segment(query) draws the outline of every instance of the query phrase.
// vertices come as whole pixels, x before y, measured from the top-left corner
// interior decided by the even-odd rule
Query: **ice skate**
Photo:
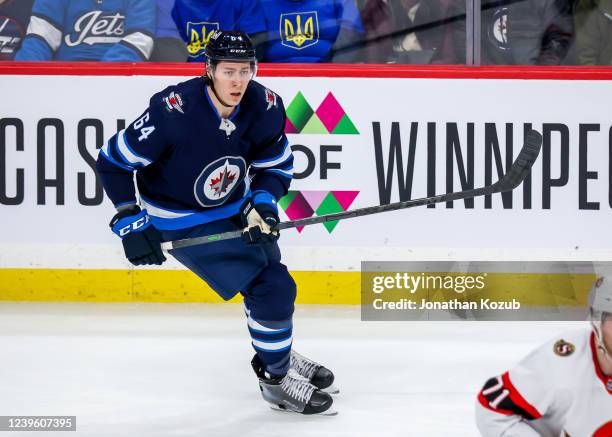
[[[267,375],[264,369],[263,364],[256,354],[251,363],[253,368],[259,379],[259,383],[263,398],[269,403],[272,409],[309,415],[334,415],[338,413],[332,409],[333,400],[329,394],[322,391],[313,385],[305,378],[299,375],[295,370],[290,368],[288,373],[284,377],[274,378]]]
[[[334,384],[334,375],[331,370],[314,361],[311,360],[292,350],[290,358],[290,367],[303,377],[309,380],[309,382],[324,392],[332,394],[339,394],[339,389]]]

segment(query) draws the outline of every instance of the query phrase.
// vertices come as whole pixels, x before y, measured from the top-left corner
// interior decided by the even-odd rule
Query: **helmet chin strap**
[[[214,86],[214,79],[209,76],[208,75],[209,80],[209,84],[210,88],[217,99],[224,107],[230,108],[234,108],[236,106],[234,105],[230,105],[223,101],[218,94]]]

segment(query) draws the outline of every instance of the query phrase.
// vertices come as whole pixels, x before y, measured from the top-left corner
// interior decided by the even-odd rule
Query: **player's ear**
[[[214,68],[213,64],[209,61],[207,61],[206,63],[205,74],[206,72],[206,77],[211,81],[213,80]]]

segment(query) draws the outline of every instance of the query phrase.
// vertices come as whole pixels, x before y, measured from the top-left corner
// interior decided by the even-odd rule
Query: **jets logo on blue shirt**
[[[280,19],[280,30],[282,45],[298,50],[301,50],[314,45],[319,41],[319,29],[318,16],[315,10],[310,12],[302,12],[281,14]]]
[[[222,205],[240,184],[246,173],[246,165],[245,160],[241,157],[231,156],[227,156],[218,159],[206,166],[194,184],[194,195],[199,204],[204,207],[212,207]]]
[[[204,50],[212,34],[219,29],[219,22],[187,22],[186,34],[189,40],[188,48],[189,56],[192,57],[198,57],[204,54]]]
[[[119,42],[124,35],[124,26],[125,16],[119,13],[107,14],[99,10],[94,10],[83,15],[74,23],[74,32],[65,36],[64,41],[68,47],[74,47],[83,44],[91,45],[100,44],[114,44]]]

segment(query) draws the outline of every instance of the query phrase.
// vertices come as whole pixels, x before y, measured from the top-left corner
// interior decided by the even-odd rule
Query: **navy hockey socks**
[[[281,321],[264,321],[253,318],[251,312],[245,307],[248,327],[252,340],[252,344],[257,354],[265,366],[265,371],[274,377],[279,376],[284,376],[288,371],[290,364],[290,356],[292,341],[292,318]]]

